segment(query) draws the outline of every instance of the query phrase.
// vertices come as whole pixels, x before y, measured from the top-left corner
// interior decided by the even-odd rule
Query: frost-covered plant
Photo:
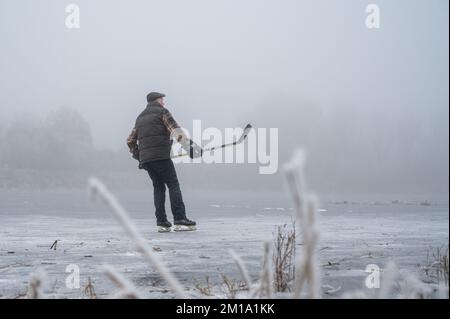
[[[104,272],[109,279],[119,288],[119,291],[112,295],[108,298],[115,299],[141,299],[142,296],[134,284],[127,280],[122,274],[117,271],[111,266],[104,266]]]
[[[447,287],[449,286],[449,249],[447,246],[447,251],[443,254],[439,253],[437,257],[438,261],[438,280],[442,279]]]
[[[448,288],[449,284],[449,247],[440,247],[436,248],[434,252],[431,255],[432,260],[430,262],[430,251],[427,257],[428,261],[427,265],[422,268],[425,274],[435,280],[439,284],[444,283]]]
[[[229,251],[229,252],[232,258],[236,264],[242,278],[246,286],[250,293],[248,294],[252,295],[253,291],[257,288],[252,284],[252,282],[248,273],[248,271],[244,263],[240,257],[232,250]]]
[[[346,292],[340,298],[349,299],[365,299],[369,298],[386,299],[427,299],[431,298],[448,299],[449,291],[445,285],[427,284],[420,280],[414,274],[408,273],[402,273],[393,262],[388,262],[386,266],[381,271],[382,276],[381,277],[380,288],[373,291],[373,294],[369,294],[367,291],[357,290]]]
[[[43,287],[44,283],[46,280],[47,276],[44,270],[40,269],[33,273],[32,274],[30,278],[28,290],[25,296],[29,299],[43,299],[45,298],[45,294],[43,292]]]
[[[295,223],[291,230],[286,226],[288,225],[278,226],[274,235],[273,242],[274,284],[276,292],[285,292],[291,290],[290,286],[294,278],[295,269],[294,265],[295,253],[295,246],[296,242],[295,237]]]
[[[306,192],[306,185],[303,173],[305,160],[304,154],[301,150],[297,150],[292,159],[284,168],[285,174],[296,212],[296,220],[303,244],[302,248],[302,252],[297,258],[293,294],[293,298],[299,298],[304,296],[308,298],[319,298],[319,266],[316,257],[316,246],[318,238],[318,231],[316,227],[316,213],[318,205],[318,199],[313,195]]]
[[[274,280],[273,269],[271,254],[271,246],[269,242],[264,242],[264,246],[263,265],[260,277],[260,283],[259,296],[261,297],[272,298],[273,292],[273,284]]]
[[[212,284],[209,279],[209,276],[206,276],[205,281],[205,285],[200,284],[202,283],[197,282],[195,283],[195,287],[202,295],[209,296],[207,297],[213,296],[212,288],[213,288]]]
[[[97,296],[95,292],[95,289],[90,277],[89,276],[87,284],[85,285],[83,289],[83,293],[88,297],[86,298],[93,299],[97,299]]]
[[[160,259],[153,251],[144,238],[140,233],[135,225],[122,206],[101,181],[95,178],[91,178],[89,181],[89,185],[90,193],[95,196],[99,196],[110,208],[121,225],[122,225],[130,239],[133,241],[137,248],[168,284],[172,289],[178,298],[187,298],[183,288],[179,282],[167,268]],[[126,285],[124,280],[113,270],[111,268],[107,268],[106,273],[110,278],[114,279],[117,284],[124,285],[122,288],[129,288],[133,294],[134,298],[139,296],[134,293],[131,285]]]
[[[224,274],[220,274],[222,279],[222,287],[225,294],[228,299],[236,299],[238,292],[243,289],[242,288],[243,284],[242,283],[230,278]]]

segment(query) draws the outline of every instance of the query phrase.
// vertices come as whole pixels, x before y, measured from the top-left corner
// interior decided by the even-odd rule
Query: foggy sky
[[[409,164],[399,174],[398,179],[413,174],[422,169],[432,177],[431,188],[448,192],[448,53],[448,0],[418,1],[302,1],[294,0],[270,1],[252,0],[240,1],[220,0],[118,1],[94,0],[64,1],[0,0],[0,128],[24,112],[44,117],[50,110],[63,106],[77,109],[90,123],[95,145],[116,150],[124,149],[124,141],[137,115],[145,106],[146,93],[155,90],[167,93],[167,106],[181,125],[190,128],[194,119],[201,119],[204,127],[213,126],[220,128],[242,126],[248,121],[255,126],[280,127],[280,138],[285,146],[279,158],[287,159],[290,148],[303,145],[292,133],[298,129],[305,134],[314,130],[314,143],[309,139],[305,144],[313,149],[312,158],[319,159],[324,167],[331,166],[326,161],[332,144],[330,137],[352,136],[355,143],[342,140],[342,153],[350,155],[345,160],[345,166],[365,167],[353,151],[366,142],[358,137],[364,128],[379,137],[380,148],[384,153],[379,158],[388,162],[399,160],[395,167],[403,167],[402,154],[408,154]],[[377,3],[381,10],[381,29],[371,31],[365,27],[365,8],[368,3]],[[81,13],[81,29],[65,29],[65,6],[72,2],[79,5]],[[380,168],[370,172],[375,177],[386,168]],[[281,120],[283,114],[290,114],[288,121]],[[330,130],[330,123],[341,123]],[[315,122],[305,122],[304,118],[313,118]],[[417,143],[411,147],[411,138]]]

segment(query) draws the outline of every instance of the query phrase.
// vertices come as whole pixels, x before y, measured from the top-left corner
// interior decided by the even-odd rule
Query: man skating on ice
[[[174,219],[174,230],[195,230],[196,222],[187,219],[181,191],[174,165],[171,159],[171,146],[172,144],[171,135],[179,142],[184,136],[179,126],[170,113],[165,107],[164,94],[153,92],[147,95],[147,107],[140,114],[136,120],[135,126],[132,131],[127,140],[128,147],[134,158],[139,159],[139,167],[145,169],[148,173],[152,181],[154,189],[154,202],[158,231],[163,232],[171,230],[172,224],[168,221],[165,209],[165,200],[166,184],[169,190],[171,209]]]

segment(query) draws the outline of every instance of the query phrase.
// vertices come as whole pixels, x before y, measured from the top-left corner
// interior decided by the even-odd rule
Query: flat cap
[[[152,92],[147,95],[147,102],[151,102],[159,98],[165,97],[165,94],[160,93],[156,92]]]

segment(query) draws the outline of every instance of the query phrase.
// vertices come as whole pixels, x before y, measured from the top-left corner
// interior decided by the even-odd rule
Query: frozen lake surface
[[[148,297],[169,298],[173,296],[159,277],[136,251],[121,227],[102,203],[89,201],[86,191],[56,191],[0,191],[0,297],[13,298],[22,294],[26,291],[31,273],[38,269],[45,269],[48,277],[46,291],[51,296],[66,298],[84,298],[83,288],[90,278],[99,297],[104,297],[115,288],[101,270],[102,265],[111,264],[139,287]],[[151,195],[147,192],[117,192],[117,197],[129,212],[140,230],[175,275],[192,294],[198,294],[195,283],[204,284],[206,276],[214,283],[221,283],[220,273],[235,279],[240,279],[237,270],[228,253],[229,249],[235,250],[242,258],[249,269],[251,277],[256,280],[260,272],[264,240],[271,240],[277,225],[291,225],[294,215],[288,198],[282,195],[260,193],[241,196],[234,194],[213,195],[206,193],[184,193],[189,217],[197,221],[199,225],[197,232],[176,232],[161,234],[156,232]],[[341,293],[356,289],[365,289],[364,282],[367,275],[364,270],[368,264],[376,264],[383,268],[388,261],[394,261],[402,273],[414,273],[424,278],[421,268],[430,262],[430,255],[436,248],[448,245],[449,235],[449,211],[447,203],[434,203],[424,206],[417,202],[362,201],[333,202],[329,201],[321,204],[318,214],[320,230],[320,241],[318,252],[321,268],[322,297],[339,297]],[[76,264],[80,270],[81,289],[68,289],[65,283],[67,277],[66,266]],[[335,288],[342,287],[339,291],[327,294],[330,286]],[[49,248],[58,239],[56,250]]]

